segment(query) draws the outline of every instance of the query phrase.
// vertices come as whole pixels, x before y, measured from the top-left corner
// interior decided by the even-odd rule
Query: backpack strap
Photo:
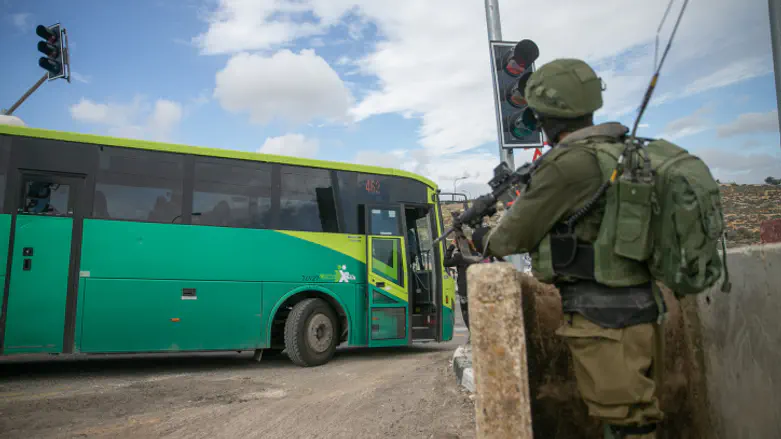
[[[608,122],[599,125],[595,125],[578,130],[567,136],[563,141],[559,143],[559,146],[577,146],[578,143],[596,138],[603,138],[617,143],[624,141],[629,128],[617,122]],[[597,202],[605,193],[613,181],[607,179],[599,188],[592,198],[587,201],[585,205],[566,220],[565,223],[570,231],[574,227],[575,223],[593,209]]]
[[[727,264],[727,254],[726,239],[726,235],[724,232],[721,239],[722,243],[722,253],[724,274],[724,278],[722,284],[721,291],[725,293],[730,293],[732,284],[729,279],[729,274]]]

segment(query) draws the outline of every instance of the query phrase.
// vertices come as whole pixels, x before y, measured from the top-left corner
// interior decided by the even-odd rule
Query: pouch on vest
[[[552,268],[557,275],[564,276],[568,276],[579,279],[594,280],[594,251],[592,245],[578,239],[576,235],[563,224],[558,224],[550,235],[550,244]]]
[[[652,183],[636,182],[620,178],[617,184],[618,200],[618,212],[616,220],[616,236],[614,244],[614,251],[617,255],[638,261],[645,261],[650,257],[652,250],[652,243],[650,229],[652,214],[654,187]]]

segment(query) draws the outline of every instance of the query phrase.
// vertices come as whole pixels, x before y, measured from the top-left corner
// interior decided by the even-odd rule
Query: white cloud
[[[312,36],[320,32],[321,26],[311,23],[302,23],[295,20],[295,13],[306,11],[306,6],[290,0],[257,0],[253,1],[239,0],[220,0],[218,8],[206,17],[210,27],[206,32],[194,38],[192,42],[200,47],[203,53],[210,54],[230,53],[248,50],[267,49],[275,45],[285,43],[301,37]]]
[[[755,148],[761,146],[762,146],[762,142],[756,139],[748,139],[744,141],[742,145],[744,149],[748,149]]]
[[[17,29],[20,32],[30,33],[34,31],[31,20],[31,14],[27,13],[13,13],[15,14],[10,14],[9,18],[11,22]]]
[[[104,128],[107,134],[114,136],[146,139],[160,141],[170,141],[174,132],[181,122],[183,109],[181,104],[170,100],[158,99],[153,105],[149,105],[143,97],[137,96],[129,103],[99,103],[83,98],[69,108],[71,116],[74,120],[100,126]]]
[[[82,75],[82,74],[78,72],[72,71],[71,74],[71,79],[85,84],[89,84],[92,80],[91,76],[86,75]]]
[[[750,79],[768,74],[773,73],[772,60],[766,55],[743,60],[738,63],[731,63],[721,69],[716,71],[711,74],[697,79],[687,86],[683,93],[686,96],[697,94],[707,91],[727,86]]]
[[[344,55],[340,57],[335,61],[336,66],[337,65],[348,65],[352,63],[352,61],[348,56]]]
[[[19,117],[11,115],[11,116],[0,114],[0,125],[19,126],[26,126],[26,124]]]
[[[155,102],[154,110],[147,120],[147,126],[154,137],[164,139],[169,139],[173,129],[180,124],[182,117],[182,104],[168,100],[160,99]]]
[[[723,182],[734,182],[742,184],[757,184],[763,182],[766,177],[777,175],[781,167],[781,154],[773,154],[761,152],[742,154],[734,149],[706,148],[696,149],[695,154],[708,164],[714,176]]]
[[[200,107],[209,103],[210,101],[210,94],[209,90],[202,90],[198,95],[190,100],[190,106],[194,108]]]
[[[264,124],[278,118],[301,124],[317,118],[336,121],[347,121],[347,113],[354,100],[348,88],[326,61],[311,50],[302,50],[298,55],[288,50],[282,50],[271,56],[243,53],[232,56],[225,67],[217,73],[214,96],[226,110],[233,112],[248,112],[252,122]]]
[[[731,137],[744,134],[774,133],[779,131],[778,111],[774,110],[766,113],[757,113],[759,112],[741,114],[732,122],[717,129],[717,133],[719,137]]]
[[[304,158],[315,158],[319,150],[319,141],[315,138],[308,138],[301,134],[293,133],[277,137],[273,137],[267,138],[263,145],[258,150],[259,153],[282,155]]]
[[[79,103],[75,104],[70,107],[71,116],[75,120],[83,122],[112,126],[116,126],[129,125],[140,104],[138,97],[131,104],[105,104],[97,103],[88,99],[82,98]]]
[[[663,137],[671,140],[675,140],[680,138],[698,133],[706,130],[710,128],[708,120],[703,115],[711,111],[711,106],[706,106],[699,109],[694,113],[669,122],[665,127],[664,132],[660,137]]]

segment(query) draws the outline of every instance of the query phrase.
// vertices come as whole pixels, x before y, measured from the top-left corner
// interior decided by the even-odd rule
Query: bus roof
[[[133,139],[94,135],[27,127],[6,125],[0,124],[0,135],[11,135],[109,146],[113,146],[205,156],[305,166],[328,169],[370,173],[415,179],[435,189],[438,185],[427,178],[410,172],[396,169],[331,161],[284,156],[215,148],[201,147]]]

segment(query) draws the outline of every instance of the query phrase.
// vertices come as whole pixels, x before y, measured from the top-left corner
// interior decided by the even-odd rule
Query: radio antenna
[[[670,0],[663,17],[658,27],[655,40],[655,70],[649,85],[644,96],[639,112],[634,124],[631,136],[633,142],[636,137],[636,133],[641,119],[649,103],[656,86],[661,69],[667,56],[689,0],[684,0],[683,5],[677,19],[663,54],[661,60],[658,59],[659,41],[661,30],[670,12],[674,0]]]

